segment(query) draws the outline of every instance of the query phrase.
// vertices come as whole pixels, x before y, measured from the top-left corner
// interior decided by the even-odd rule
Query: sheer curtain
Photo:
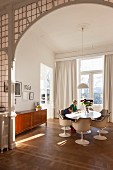
[[[66,109],[64,108],[69,107],[73,100],[73,99],[77,99],[77,73],[76,60],[72,60],[70,61],[60,61],[56,62],[56,67],[55,84],[55,117],[58,117],[58,113],[59,109]]]
[[[113,74],[112,76],[113,72],[113,54],[111,55],[106,55],[104,58],[104,86],[103,101],[103,106],[104,108],[109,110],[111,113],[110,118],[110,122],[113,122]]]

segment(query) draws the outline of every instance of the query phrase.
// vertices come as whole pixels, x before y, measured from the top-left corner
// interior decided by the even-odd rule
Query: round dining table
[[[68,118],[73,119],[86,118],[91,118],[93,120],[100,117],[101,115],[101,113],[96,111],[88,111],[90,112],[82,111],[83,110],[76,112],[69,113],[71,114],[68,114],[64,115]]]
[[[66,114],[65,116],[70,119],[72,120],[72,119],[76,120],[80,118],[91,118],[92,120],[96,120],[95,119],[100,117],[101,115],[101,113],[96,111],[91,111],[87,112],[84,110],[80,110],[82,111],[75,112],[69,113],[71,114]],[[88,134],[91,133],[91,130],[90,130],[86,132],[84,132],[84,134]]]

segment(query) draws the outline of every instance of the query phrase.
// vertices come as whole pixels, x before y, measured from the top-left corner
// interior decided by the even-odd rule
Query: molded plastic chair
[[[95,120],[91,122],[91,126],[94,127],[101,129],[99,131],[99,135],[94,136],[95,139],[100,140],[106,140],[107,138],[106,137],[101,135],[101,130],[106,127],[106,125],[108,121],[108,119],[110,115],[108,115],[110,114],[106,115],[102,118],[104,119],[99,120]]]
[[[64,129],[64,132],[59,134],[60,137],[67,137],[72,136],[68,133],[66,133],[66,127],[69,127],[71,124],[71,120],[64,119],[64,118],[61,114],[60,112],[59,115],[59,124],[64,127],[63,131]]]
[[[77,132],[81,134],[81,139],[79,139],[75,141],[77,144],[84,145],[88,145],[89,143],[89,141],[83,139],[83,135],[85,131],[86,133],[89,129],[90,131],[91,119],[92,118],[80,118],[76,121],[78,122],[72,122],[72,125],[73,127],[76,131]]]
[[[107,114],[108,116],[108,110],[107,109],[103,109],[100,111],[101,115],[101,116],[95,120],[99,120],[103,119],[103,116],[104,118]]]
[[[67,130],[71,130],[70,126],[65,126],[67,127],[63,127],[60,129],[65,130],[63,129]],[[62,115],[63,115],[63,111],[65,110],[61,110],[58,112]]]
[[[107,109],[103,109],[99,112],[101,113],[101,117],[100,117],[95,120],[102,120],[106,115],[111,114],[107,112],[109,111]],[[108,131],[104,129],[107,127],[105,127],[99,131],[103,134],[107,134],[108,132]],[[99,132],[98,130],[97,132]]]
[[[100,132],[101,134],[105,134],[110,133],[106,130],[104,129],[107,127],[105,127],[101,129]],[[109,112],[108,114],[110,117],[111,112]],[[97,132],[99,132],[98,130]]]

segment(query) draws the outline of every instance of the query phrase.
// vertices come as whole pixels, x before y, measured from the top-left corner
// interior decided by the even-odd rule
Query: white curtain
[[[59,109],[64,109],[68,107],[69,107],[73,100],[73,99],[77,99],[77,73],[76,60],[72,60],[70,61],[60,61],[56,62],[56,67],[55,84],[55,117],[58,117],[58,113]]]
[[[111,55],[106,55],[104,58],[104,86],[103,101],[103,108],[108,109],[111,113],[110,118],[110,122],[113,122],[113,54]]]

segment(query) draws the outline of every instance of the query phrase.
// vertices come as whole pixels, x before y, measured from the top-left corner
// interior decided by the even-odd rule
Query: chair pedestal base
[[[96,132],[100,132],[102,134],[107,134],[108,132],[109,131],[103,129],[101,130]]]
[[[60,129],[65,130],[71,130],[71,128],[69,127],[63,127]]]
[[[59,136],[62,137],[69,137],[72,136],[68,133],[60,133]]]
[[[84,134],[90,134],[91,132],[91,130],[89,130],[85,132],[82,133]],[[77,131],[78,134],[81,134],[81,132],[79,132]]]
[[[105,136],[97,135],[93,137],[96,139],[99,140],[106,140],[107,138]]]
[[[83,139],[79,139],[74,142],[81,145],[88,145],[89,143],[89,141]]]

